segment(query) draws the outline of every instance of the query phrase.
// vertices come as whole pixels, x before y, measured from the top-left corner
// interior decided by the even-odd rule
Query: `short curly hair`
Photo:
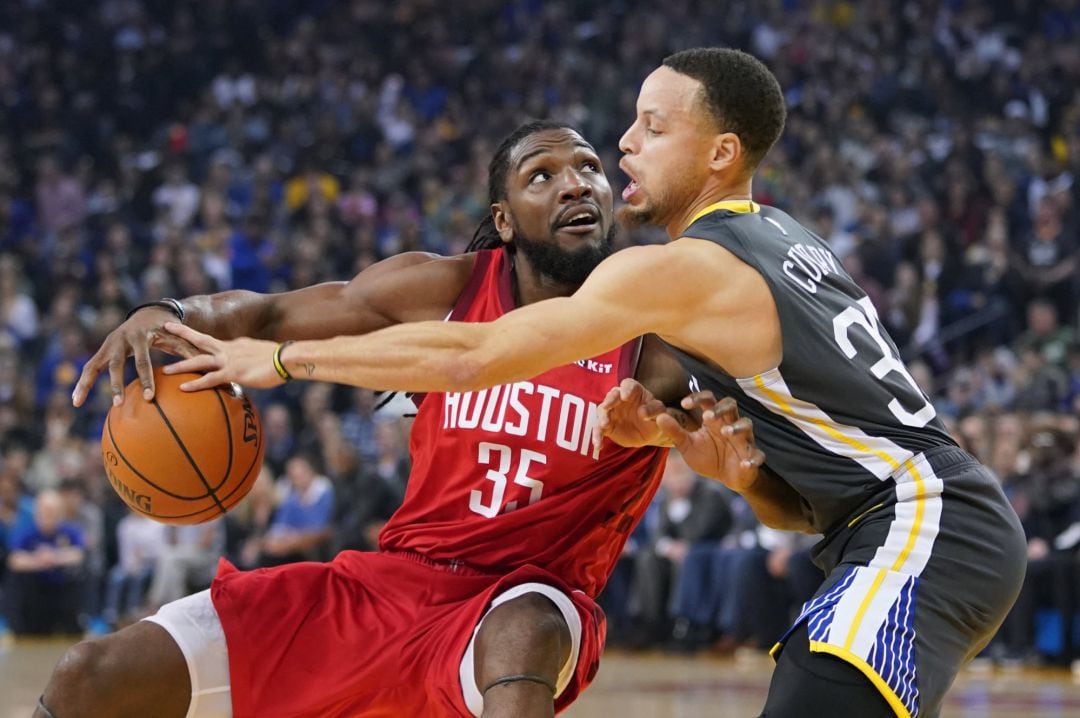
[[[704,104],[718,129],[736,134],[743,143],[745,168],[752,173],[780,136],[784,127],[786,116],[785,100],[780,86],[774,75],[761,61],[749,54],[735,49],[714,47],[689,49],[667,56],[662,64],[679,73],[700,81],[703,86]]]

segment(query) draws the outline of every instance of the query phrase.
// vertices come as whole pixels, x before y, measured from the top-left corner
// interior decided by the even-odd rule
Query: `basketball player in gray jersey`
[[[952,442],[879,323],[874,307],[822,241],[784,213],[751,201],[752,173],[782,132],[785,114],[782,90],[766,67],[747,54],[731,50],[699,49],[673,54],[645,80],[638,98],[637,117],[620,142],[622,170],[632,178],[624,193],[623,221],[664,225],[673,242],[619,251],[599,265],[575,294],[522,307],[488,324],[419,322],[365,335],[282,345],[245,339],[223,342],[173,323],[168,327],[206,353],[172,366],[172,371],[207,371],[189,390],[229,381],[266,387],[280,382],[274,359],[300,378],[415,391],[466,391],[524,379],[554,367],[597,355],[635,336],[654,332],[673,348],[693,377],[693,402],[707,408],[701,428],[689,433],[665,414],[642,386],[630,380],[615,388],[601,408],[600,428],[621,442],[674,443],[695,470],[719,478],[729,457],[720,437],[751,420],[767,466],[726,484],[742,494],[767,525],[825,534],[815,553],[827,579],[774,651],[778,661],[762,716],[771,718],[808,715],[935,717],[959,668],[987,643],[1012,605],[1024,577],[1025,549],[1021,526],[991,474]],[[732,423],[736,401],[713,402],[712,394],[734,396],[745,417]],[[497,223],[500,233],[513,234],[510,222]],[[539,171],[532,180],[542,186],[549,176]]]

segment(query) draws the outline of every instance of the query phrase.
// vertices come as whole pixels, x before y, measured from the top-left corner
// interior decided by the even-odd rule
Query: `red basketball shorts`
[[[483,704],[473,676],[472,639],[486,612],[494,605],[526,592],[540,592],[558,606],[571,630],[574,648],[559,680],[556,711],[564,709],[584,690],[596,673],[607,630],[603,613],[586,594],[570,589],[555,576],[531,565],[497,577],[432,564],[411,555],[346,551],[330,563],[302,563],[241,573],[223,560],[211,589],[212,600],[225,632],[234,718],[318,716],[328,718],[479,715]]]

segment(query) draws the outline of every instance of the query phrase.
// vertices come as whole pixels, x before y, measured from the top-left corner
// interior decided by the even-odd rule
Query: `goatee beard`
[[[616,211],[616,217],[618,222],[629,228],[634,228],[654,224],[655,216],[654,210],[648,206],[637,208],[628,205],[624,205]]]
[[[577,287],[581,285],[597,265],[611,254],[617,227],[614,223],[602,240],[596,244],[586,244],[578,249],[568,251],[552,241],[543,241],[535,242],[526,238],[519,227],[515,226],[513,245],[528,261],[531,267],[540,274],[559,284]]]

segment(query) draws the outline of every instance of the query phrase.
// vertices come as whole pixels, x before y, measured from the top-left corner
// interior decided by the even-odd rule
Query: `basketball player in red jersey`
[[[597,406],[618,381],[635,376],[658,397],[672,404],[686,392],[686,377],[653,337],[628,342],[607,353],[487,391],[420,396],[411,439],[413,469],[405,502],[382,533],[379,554],[344,553],[328,564],[299,564],[247,573],[224,565],[211,590],[168,605],[156,616],[108,637],[76,645],[59,663],[35,715],[62,718],[81,716],[545,716],[568,705],[594,677],[604,640],[604,617],[592,600],[600,592],[628,536],[654,494],[666,450],[592,444]],[[85,369],[73,398],[81,406],[98,373],[108,366],[116,402],[122,397],[124,360],[132,353],[149,399],[153,393],[149,348],[155,343],[182,355],[195,351],[162,330],[177,309],[191,326],[220,335],[253,335],[282,340],[364,333],[398,323],[428,319],[493,320],[516,306],[572,293],[610,250],[612,195],[594,149],[567,127],[533,122],[508,137],[491,162],[492,214],[476,233],[473,252],[453,259],[406,253],[371,267],[347,284],[326,284],[278,296],[231,292],[141,309],[111,335]],[[752,474],[762,459],[743,425],[730,441],[729,471],[740,476]]]

